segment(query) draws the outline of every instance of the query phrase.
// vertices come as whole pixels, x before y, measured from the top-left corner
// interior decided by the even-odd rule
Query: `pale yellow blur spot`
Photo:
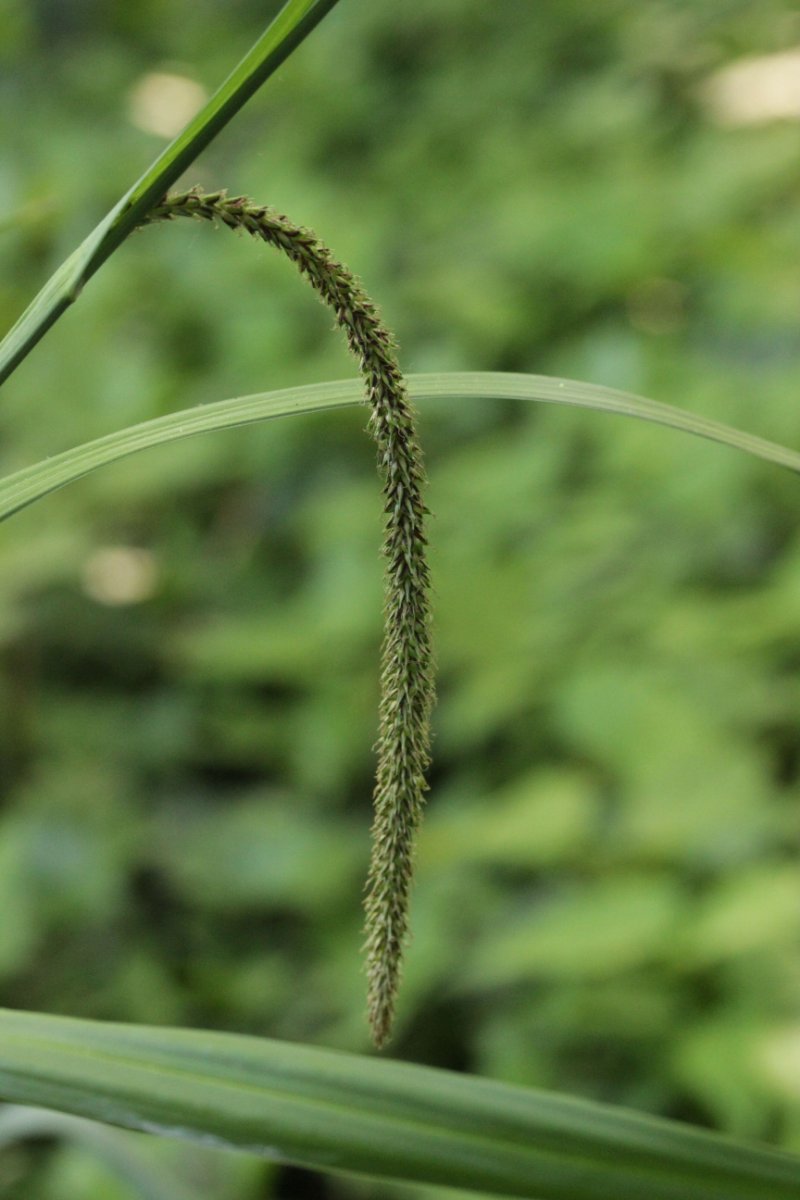
[[[776,1031],[765,1037],[758,1047],[756,1055],[756,1066],[760,1074],[768,1083],[771,1089],[777,1090],[784,1095],[796,1100],[800,1100],[800,1026],[792,1026]]]
[[[155,558],[151,552],[145,549],[126,546],[107,546],[96,549],[84,565],[82,576],[83,590],[89,597],[99,603],[111,606],[122,606],[140,603],[151,598],[156,590],[158,579],[158,568]]]
[[[129,93],[128,104],[128,115],[131,122],[139,129],[166,138],[171,138],[177,135],[206,102],[208,95],[204,87],[196,81],[183,75],[164,72],[150,72],[141,77]]]
[[[717,71],[706,81],[701,94],[711,116],[718,124],[729,126],[753,125],[779,120],[800,120],[800,48],[773,54],[743,58]]]

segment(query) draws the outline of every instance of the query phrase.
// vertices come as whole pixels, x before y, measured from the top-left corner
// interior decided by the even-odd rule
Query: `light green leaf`
[[[683,897],[671,878],[638,874],[618,876],[574,887],[543,902],[537,901],[485,945],[467,970],[467,986],[481,988],[506,985],[532,978],[604,978],[665,955],[683,914]]]
[[[492,818],[490,826],[486,819],[487,797],[465,799],[460,787],[447,804],[440,792],[433,810],[427,815],[418,856],[421,868],[441,870],[444,865],[468,863],[495,863],[523,868],[558,862],[588,845],[595,828],[598,799],[594,782],[582,771],[563,769],[545,769],[539,766],[505,786],[493,791],[490,799]]]
[[[356,379],[297,387],[227,400],[166,415],[95,440],[17,472],[0,482],[0,521],[40,498],[101,466],[144,449],[197,434],[226,429],[283,416],[359,405],[362,401],[361,385]],[[800,453],[671,406],[593,384],[534,375],[472,372],[408,376],[409,391],[416,402],[474,397],[496,400],[514,399],[574,406],[637,418],[728,445],[800,473]]]
[[[48,329],[77,298],[84,285],[114,251],[140,223],[150,209],[265,81],[331,9],[338,0],[288,0],[257,42],[187,127],[175,138],[77,249],[56,271],[0,344],[0,384],[8,377]]]
[[[788,952],[795,943],[800,925],[800,874],[794,861],[766,860],[757,864],[739,868],[736,873],[723,878],[706,894],[700,903],[687,936],[683,951],[692,965],[713,963],[753,951],[758,952],[771,945],[785,946]]]
[[[764,1148],[750,1148],[689,1127],[604,1106],[426,1068],[236,1035],[118,1025],[0,1010],[0,1097],[9,1101],[46,1106],[134,1129],[228,1147],[325,1170],[453,1186],[502,1195],[557,1200],[793,1200],[800,1190],[800,1159]]]

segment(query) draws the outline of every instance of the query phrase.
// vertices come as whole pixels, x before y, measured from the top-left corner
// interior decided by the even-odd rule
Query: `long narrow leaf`
[[[432,1069],[235,1035],[119,1025],[0,1010],[0,1099],[58,1109],[133,1129],[216,1144],[320,1169],[460,1187],[475,1191],[543,1200],[795,1200],[800,1193],[800,1159],[764,1148],[748,1148],[713,1134],[622,1110]]]
[[[360,405],[362,388],[356,380],[310,385],[227,400],[174,413],[110,434],[21,470],[0,481],[0,521],[42,497],[100,467],[141,450],[194,435],[289,415]],[[646,420],[735,448],[800,473],[800,453],[702,417],[651,400],[591,384],[539,376],[496,373],[444,373],[408,377],[410,393],[418,403],[443,398],[481,397],[488,400],[513,399],[575,406]]]
[[[103,1164],[115,1175],[124,1182],[143,1200],[189,1200],[189,1196],[172,1173],[152,1167],[130,1144],[132,1139],[108,1129],[94,1122],[56,1112],[24,1107],[10,1106],[0,1110],[0,1150],[17,1142],[33,1139],[52,1138],[74,1143]]]
[[[337,0],[288,0],[257,42],[188,126],[172,141],[78,248],[56,271],[0,344],[0,384],[6,379],[48,329],[79,295],[83,286],[140,222],[146,213],[293,50],[334,6]]]

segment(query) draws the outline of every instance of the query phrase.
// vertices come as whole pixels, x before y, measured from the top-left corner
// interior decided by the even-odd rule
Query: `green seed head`
[[[430,717],[434,696],[429,574],[426,555],[423,457],[393,338],[357,279],[311,231],[296,225],[278,213],[244,198],[195,190],[167,196],[148,216],[148,223],[183,216],[218,222],[264,241],[287,255],[333,313],[360,367],[370,408],[369,429],[375,441],[385,500],[385,537],[386,583],[372,852],[365,900],[369,1019],[375,1044],[381,1048],[390,1036],[407,932],[415,836],[421,817],[430,751]]]

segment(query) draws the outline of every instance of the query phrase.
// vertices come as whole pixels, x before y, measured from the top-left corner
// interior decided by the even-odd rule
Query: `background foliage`
[[[421,836],[411,945],[393,1055],[614,1101],[800,1149],[800,887],[797,479],[741,456],[656,429],[577,412],[464,402],[425,409],[441,683],[431,804]],[[244,430],[159,450],[91,478],[19,516],[0,532],[0,903],[0,995],[3,1005],[117,1020],[206,1026],[364,1051],[360,894],[367,858],[380,622],[380,498],[363,417],[350,411]],[[796,380],[800,190],[797,122],[734,120],[714,98],[721,71],[746,54],[774,54],[800,44],[800,21],[793,3],[570,2],[409,0],[402,8],[346,0],[209,151],[185,182],[246,192],[317,229],[381,301],[408,370],[499,369],[558,373],[634,390],[800,446]],[[79,441],[193,402],[352,373],[344,348],[287,264],[225,234],[191,227],[142,231],[115,258],[3,390],[1,467],[7,472]],[[0,325],[10,325],[34,290],[164,143],[141,114],[153,72],[176,73],[212,89],[264,25],[264,3],[0,0]],[[151,1155],[174,1160],[198,1197],[374,1197],[390,1193],[231,1156],[147,1143]],[[0,1195],[128,1198],[80,1149],[16,1149],[0,1158]]]

